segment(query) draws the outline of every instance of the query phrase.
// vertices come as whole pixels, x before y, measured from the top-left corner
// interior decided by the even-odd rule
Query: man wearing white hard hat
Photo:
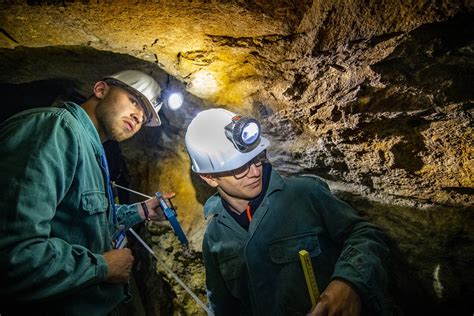
[[[93,93],[81,106],[69,101],[58,107],[37,108],[19,113],[4,121],[0,128],[0,236],[0,315],[21,314],[28,310],[40,315],[107,315],[129,297],[127,285],[134,259],[129,249],[120,249],[125,230],[146,219],[164,220],[156,198],[132,205],[115,205],[104,150],[102,143],[108,140],[122,141],[131,137],[144,126],[159,126],[160,86],[150,75],[136,70],[126,70],[103,78],[93,86]]]
[[[384,293],[387,279],[384,263],[389,251],[386,241],[386,236],[379,228],[359,217],[351,207],[331,194],[326,183],[318,177],[304,177],[282,178],[265,158],[269,141],[260,135],[260,124],[254,119],[237,115],[224,109],[211,109],[200,112],[188,126],[185,139],[193,170],[209,185],[217,189],[217,193],[209,198],[204,207],[204,212],[208,222],[203,242],[203,253],[206,272],[206,284],[210,307],[216,315],[341,315],[381,315],[385,314]],[[300,259],[300,251],[306,251],[313,266],[316,286],[308,288]],[[314,305],[309,290],[318,288],[321,295]]]

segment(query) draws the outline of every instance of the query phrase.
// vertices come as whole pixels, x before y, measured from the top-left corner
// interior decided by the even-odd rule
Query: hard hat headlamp
[[[174,93],[170,93],[167,97],[167,107],[174,111],[178,110],[183,104],[184,102],[184,98],[182,93],[178,92],[172,92]]]
[[[260,125],[258,121],[252,118],[248,117],[238,116],[234,116],[231,122],[225,128],[225,133],[227,138],[232,141],[232,142],[237,149],[242,152],[246,152],[256,144],[260,138]]]

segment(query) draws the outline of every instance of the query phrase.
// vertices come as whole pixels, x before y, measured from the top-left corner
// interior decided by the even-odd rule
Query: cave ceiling
[[[199,103],[201,107],[222,106],[241,113],[253,112],[262,117],[275,146],[275,162],[286,173],[314,172],[334,180],[364,186],[369,191],[443,203],[462,203],[467,198],[455,190],[433,190],[432,186],[453,188],[470,186],[472,165],[466,156],[460,158],[462,163],[455,166],[434,157],[425,160],[422,154],[452,146],[449,142],[467,142],[460,134],[458,140],[449,140],[437,133],[439,145],[432,142],[435,128],[429,113],[423,117],[402,114],[432,109],[442,101],[441,113],[446,106],[456,109],[473,95],[459,96],[465,78],[444,78],[439,69],[440,80],[451,87],[441,92],[429,87],[443,82],[420,82],[407,76],[403,68],[415,71],[414,77],[432,76],[436,68],[450,62],[435,56],[445,50],[461,50],[473,44],[437,36],[437,26],[426,27],[461,14],[468,14],[473,7],[461,1],[415,1],[408,3],[381,1],[367,4],[361,1],[185,1],[181,2],[167,1],[30,1],[26,3],[8,1],[3,3],[0,15],[0,44],[4,61],[0,81],[12,84],[57,78],[74,81],[81,95],[87,95],[90,83],[106,73],[137,65],[158,77],[161,81],[187,91],[190,104]],[[190,117],[179,119],[176,114],[168,112],[171,121],[184,126]],[[418,175],[428,180],[421,184],[425,189],[412,189]],[[445,30],[457,36],[456,22]],[[416,52],[419,63],[411,59],[410,50]],[[427,29],[426,35],[416,30],[423,27]],[[454,178],[446,173],[456,170]],[[473,34],[465,30],[467,38]],[[466,151],[466,147],[452,149]],[[407,159],[406,152],[413,156]]]

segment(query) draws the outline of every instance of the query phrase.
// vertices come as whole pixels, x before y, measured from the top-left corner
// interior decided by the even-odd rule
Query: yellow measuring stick
[[[312,303],[313,308],[319,300],[319,290],[317,284],[315,275],[313,269],[311,258],[307,250],[300,250],[299,255],[303,270],[310,298]]]

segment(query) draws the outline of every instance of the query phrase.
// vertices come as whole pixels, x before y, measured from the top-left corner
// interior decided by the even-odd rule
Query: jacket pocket
[[[81,208],[85,211],[91,215],[98,213],[102,213],[106,211],[108,206],[108,201],[103,191],[95,190],[97,191],[86,191],[81,194]]]
[[[304,250],[308,251],[311,257],[315,257],[321,254],[321,250],[317,234],[318,233],[311,232],[292,236],[276,240],[270,242],[269,247],[269,252],[272,262],[279,264],[289,263],[295,261],[299,261],[299,251]]]
[[[242,264],[240,259],[239,256],[235,255],[233,256],[229,256],[222,259],[218,262],[221,273],[225,281],[230,281],[235,279],[239,277],[241,270]]]

